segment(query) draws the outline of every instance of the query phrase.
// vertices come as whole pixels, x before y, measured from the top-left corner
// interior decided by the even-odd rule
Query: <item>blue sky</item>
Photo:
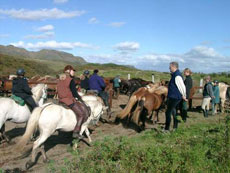
[[[113,63],[127,65],[132,65],[140,69],[146,70],[169,71],[168,66],[171,61],[178,61],[181,71],[188,66],[192,71],[209,73],[213,72],[230,71],[230,0],[32,0],[0,0],[0,45],[7,45],[11,44],[32,51],[37,51],[43,49],[55,49],[71,53],[77,56],[81,56],[89,62],[100,63]]]

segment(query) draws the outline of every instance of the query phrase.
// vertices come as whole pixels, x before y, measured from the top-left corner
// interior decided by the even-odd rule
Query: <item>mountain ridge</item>
[[[16,47],[12,45],[5,46],[1,45],[0,46],[0,54],[2,54],[19,58],[39,59],[42,60],[55,60],[59,61],[68,62],[79,64],[87,64],[87,62],[83,58],[79,56],[75,56],[69,53],[63,51],[59,51],[55,50],[44,49],[37,51],[29,51],[23,48]]]

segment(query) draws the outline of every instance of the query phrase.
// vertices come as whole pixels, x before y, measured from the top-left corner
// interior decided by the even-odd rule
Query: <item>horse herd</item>
[[[51,103],[43,104],[48,95],[47,91],[48,87],[47,84],[37,84],[32,89],[33,96],[35,100],[39,105],[31,114],[27,106],[20,106],[11,99],[9,98],[0,98],[0,141],[9,141],[5,133],[5,122],[9,120],[16,123],[20,123],[27,122],[26,130],[24,134],[16,145],[15,150],[23,150],[31,136],[38,130],[39,134],[33,145],[31,160],[26,163],[26,168],[28,169],[34,165],[36,156],[38,152],[41,152],[45,163],[48,160],[44,148],[44,143],[56,130],[67,131],[72,131],[77,121],[73,112],[69,109],[57,104]],[[125,94],[128,94],[130,97],[126,107],[117,115],[114,123],[119,123],[120,121],[133,122],[135,123],[143,130],[145,126],[145,120],[147,116],[152,118],[154,111],[155,113],[153,120],[154,122],[158,121],[158,111],[165,105],[168,89],[166,86],[161,83],[153,83],[137,79],[127,81],[122,79],[121,91]],[[91,109],[91,114],[87,121],[82,125],[81,132],[82,135],[85,131],[90,143],[92,141],[89,134],[88,126],[93,123],[97,123],[106,109],[101,99],[94,95],[85,95],[82,93],[82,98]],[[220,95],[222,102],[226,100],[226,92],[229,97],[230,90],[229,86],[223,83],[220,83]],[[104,80],[107,85],[106,89],[110,96],[110,106],[112,106],[113,86],[109,78]]]

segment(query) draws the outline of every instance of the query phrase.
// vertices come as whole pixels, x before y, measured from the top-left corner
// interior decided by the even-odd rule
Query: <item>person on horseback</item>
[[[90,74],[89,70],[85,70],[84,72],[80,83],[81,89],[85,91],[86,93],[89,89],[89,74]]]
[[[17,75],[17,77],[13,79],[12,94],[19,97],[23,99],[28,106],[31,112],[32,112],[35,107],[37,107],[37,105],[34,100],[32,96],[31,88],[29,87],[28,82],[24,75],[25,75],[25,70],[21,68],[22,69],[18,69],[16,73]]]
[[[74,78],[75,69],[70,65],[67,65],[64,69],[64,74],[60,75],[57,85],[57,92],[60,104],[61,103],[63,103],[73,110],[73,111],[75,114],[77,119],[77,123],[74,129],[73,134],[73,138],[83,139],[83,136],[79,134],[81,129],[81,125],[86,121],[90,114],[88,108],[77,91],[75,82],[73,78]],[[77,97],[77,101],[76,99]]]
[[[98,74],[96,74],[100,71],[96,69],[95,69],[93,74],[89,79],[89,84],[90,90],[95,90],[98,94],[99,97],[101,97],[106,107],[109,108],[109,104],[108,99],[109,101],[109,96],[107,92],[105,91],[104,91],[106,87],[105,83],[102,77],[98,76]]]

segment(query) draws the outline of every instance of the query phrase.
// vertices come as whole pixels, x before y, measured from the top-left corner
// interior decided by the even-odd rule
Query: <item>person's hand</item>
[[[188,100],[188,98],[187,100],[185,96],[182,96],[182,99],[187,102]]]

